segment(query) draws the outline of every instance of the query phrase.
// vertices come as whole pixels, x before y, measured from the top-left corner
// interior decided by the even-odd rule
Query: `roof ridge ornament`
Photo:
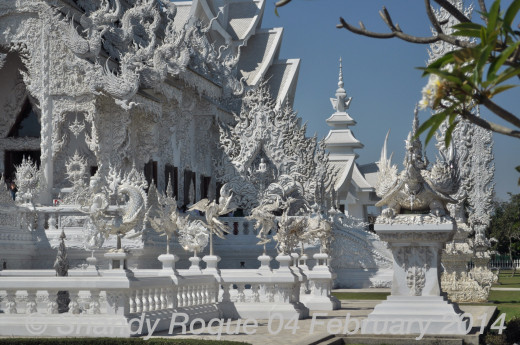
[[[345,112],[346,109],[348,109],[352,98],[351,97],[347,98],[347,94],[345,89],[344,88],[343,74],[342,63],[342,59],[340,56],[339,63],[339,71],[338,84],[338,88],[336,91],[336,101],[334,105],[335,110],[338,112]]]

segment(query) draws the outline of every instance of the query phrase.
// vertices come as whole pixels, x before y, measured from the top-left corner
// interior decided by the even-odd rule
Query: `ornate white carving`
[[[331,171],[323,146],[317,143],[316,137],[305,138],[305,126],[301,126],[295,112],[288,107],[277,108],[264,82],[257,88],[246,93],[240,114],[234,116],[237,124],[232,127],[220,122],[220,144],[223,152],[220,160],[214,160],[221,181],[225,183],[223,191],[233,190],[235,204],[249,213],[266,199],[275,190],[277,185],[286,185],[282,188],[297,189],[309,205],[327,198],[332,178],[324,175]]]
[[[36,162],[32,162],[31,157],[24,157],[21,164],[15,167],[16,169],[16,182],[18,190],[17,195],[17,202],[24,203],[33,203],[34,199],[38,193],[41,189],[43,184],[42,179],[41,173],[36,164]]]
[[[195,219],[197,220],[191,220],[179,230],[179,242],[185,250],[194,252],[195,257],[199,251],[200,252],[207,246],[209,238],[209,234],[208,229],[204,225],[204,224],[201,220]]]
[[[427,170],[429,162],[426,157],[423,158],[421,141],[415,135],[419,126],[416,107],[414,113],[414,118],[412,130],[409,134],[406,143],[406,151],[404,163],[404,171],[397,175],[395,166],[391,166],[391,161],[386,159],[386,140],[382,151],[381,166],[385,175],[380,174],[377,189],[379,193],[385,192],[385,194],[378,194],[382,199],[375,206],[388,206],[378,218],[377,222],[385,222],[384,218],[392,218],[404,211],[415,212],[427,212],[436,217],[442,217],[447,213],[446,204],[456,202],[446,193],[455,187],[451,184],[452,172],[449,166],[447,169],[434,168],[431,171]]]
[[[152,227],[156,232],[161,233],[166,237],[166,242],[167,254],[170,254],[170,239],[178,235],[179,229],[183,227],[186,223],[185,217],[181,217],[177,209],[177,201],[172,195],[171,185],[168,180],[168,185],[166,194],[158,193],[154,183],[152,183],[148,192],[148,204],[151,206],[147,212],[146,217]]]
[[[188,210],[196,210],[204,212],[206,222],[204,224],[210,233],[210,255],[213,255],[213,242],[212,238],[213,234],[224,240],[224,234],[229,232],[229,227],[217,218],[218,217],[229,213],[236,209],[231,203],[233,195],[231,194],[227,195],[222,192],[218,205],[215,200],[211,201],[207,199],[203,199],[191,206]]]
[[[77,118],[77,116],[76,115],[75,121],[69,125],[69,129],[77,139],[79,135],[85,128],[85,123],[83,122],[80,123]]]
[[[443,164],[450,164],[456,170],[456,176],[459,181],[459,187],[449,194],[458,202],[450,206],[450,214],[457,222],[457,232],[453,241],[443,254],[443,262],[445,269],[442,279],[442,286],[452,300],[457,302],[486,301],[492,279],[484,279],[480,285],[473,278],[479,276],[494,276],[486,267],[487,261],[481,263],[478,257],[490,257],[485,253],[490,245],[484,234],[484,230],[488,225],[492,209],[494,167],[492,149],[492,136],[491,132],[459,118],[459,122],[452,134],[451,147],[445,148],[444,141],[448,125],[443,123],[437,136],[437,144]],[[430,45],[429,55],[431,63],[456,47],[440,41]],[[442,24],[444,32],[449,33],[453,32],[452,27],[459,22],[442,8],[434,14]],[[465,7],[462,0],[453,0],[452,4],[470,18],[473,10],[473,6]],[[478,269],[475,274],[468,273],[467,265],[475,251],[475,262],[479,262]],[[475,244],[467,237],[475,230]],[[460,40],[469,40],[466,36]],[[476,115],[479,116],[477,107]],[[487,270],[487,275],[482,273]]]
[[[89,208],[90,220],[105,237],[112,235],[116,235],[118,240],[117,249],[121,249],[121,238],[127,235],[131,237],[139,236],[144,226],[144,218],[146,210],[147,198],[145,191],[147,184],[143,174],[138,172],[134,167],[121,178],[120,173],[115,168],[111,167],[105,181],[105,192],[95,193],[94,191],[100,187],[94,186],[92,195],[89,201]],[[113,210],[109,208],[108,201],[112,198],[118,201],[123,194],[127,196],[128,200],[124,206],[118,206]]]

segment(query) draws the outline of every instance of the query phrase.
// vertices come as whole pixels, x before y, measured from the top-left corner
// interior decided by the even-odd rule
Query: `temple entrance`
[[[32,151],[5,151],[4,160],[4,167],[5,169],[4,174],[6,180],[13,180],[15,177],[15,167],[21,164],[24,157],[29,157],[34,162],[36,162],[38,167],[39,167],[41,163],[40,159],[41,151],[39,150],[34,150]]]

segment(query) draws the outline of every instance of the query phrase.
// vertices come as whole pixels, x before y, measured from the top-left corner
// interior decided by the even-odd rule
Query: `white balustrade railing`
[[[222,269],[221,274],[222,280],[221,284],[220,301],[224,302],[243,303],[295,303],[299,301],[298,295],[294,295],[293,291],[296,287],[299,292],[300,282],[295,279],[294,275],[290,274],[283,276],[271,271],[265,272],[259,272],[256,270],[244,270]]]
[[[169,277],[142,277],[134,279],[117,279],[113,277],[96,276],[88,277],[61,277],[29,276],[30,272],[25,271],[25,276],[2,276],[0,280],[0,308],[6,314],[28,313],[53,314],[58,314],[57,291],[68,291],[70,301],[68,308],[68,314],[98,314],[127,315],[135,313],[151,312],[182,307],[194,307],[216,303],[217,286],[213,276],[187,276],[175,282]]]

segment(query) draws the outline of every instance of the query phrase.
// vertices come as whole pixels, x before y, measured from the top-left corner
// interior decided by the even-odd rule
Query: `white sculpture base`
[[[163,254],[158,257],[158,260],[162,262],[162,270],[158,272],[159,277],[160,276],[164,276],[175,275],[178,273],[177,272],[175,268],[175,264],[179,259],[176,255],[170,254]]]
[[[459,334],[463,335],[467,334],[466,326],[466,322],[461,320],[460,316],[455,310],[454,305],[450,304],[441,296],[389,296],[386,300],[376,306],[373,312],[368,315],[368,318],[363,321],[362,330],[362,334],[397,334],[401,335],[408,334],[429,334],[440,335]]]
[[[104,276],[131,276],[133,275],[132,271],[126,268],[127,262],[128,254],[121,250],[117,251],[104,253],[104,255],[109,261],[109,270],[104,272]]]
[[[300,294],[300,300],[310,311],[321,310],[335,310],[340,309],[341,303],[338,299],[331,295],[332,284],[334,277],[334,275],[328,264],[329,260],[329,256],[324,253],[317,253],[312,256],[316,260],[316,264],[312,270],[305,270],[304,272],[310,281],[310,294]],[[304,269],[308,266],[304,265]]]
[[[261,263],[260,268],[259,266],[258,270],[265,271],[271,271],[270,264],[272,257],[264,254],[264,255],[259,256],[258,259]]]
[[[385,224],[378,223],[380,218],[376,221],[374,228],[381,239],[388,242],[393,255],[393,266],[394,270],[391,296],[385,301],[377,305],[372,312],[364,322],[362,332],[366,334],[466,334],[466,322],[461,320],[453,305],[448,303],[441,294],[440,285],[441,252],[446,242],[450,241],[454,234],[454,225],[451,218],[440,218],[423,215],[399,215],[390,221],[386,218],[381,219]]]
[[[206,274],[219,274],[218,263],[221,259],[219,256],[213,255],[207,255],[202,258],[202,259],[206,264],[206,268],[202,271]]]

